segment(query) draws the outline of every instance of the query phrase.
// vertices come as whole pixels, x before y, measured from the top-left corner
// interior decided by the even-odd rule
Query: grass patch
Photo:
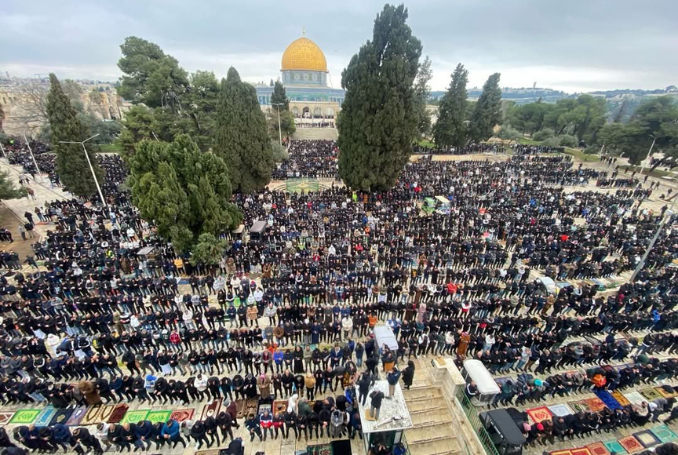
[[[534,140],[530,138],[521,137],[518,141],[519,144],[526,145],[538,145],[542,143],[539,141]]]
[[[111,144],[101,144],[99,147],[102,153],[121,153],[122,151],[118,144],[113,143]]]
[[[585,154],[582,150],[571,148],[565,148],[565,153],[572,156],[581,161],[586,162],[596,162],[600,161],[598,155]]]
[[[418,145],[429,148],[435,148],[436,146],[431,140],[425,139],[423,139],[419,141]]]

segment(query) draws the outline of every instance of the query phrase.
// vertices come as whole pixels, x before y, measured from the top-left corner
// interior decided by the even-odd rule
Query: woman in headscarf
[[[405,388],[409,390],[412,384],[415,371],[415,366],[413,361],[409,359],[408,365],[403,371],[402,375],[403,381],[405,385]]]

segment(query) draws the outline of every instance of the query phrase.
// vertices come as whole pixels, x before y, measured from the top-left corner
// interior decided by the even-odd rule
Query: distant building
[[[320,47],[311,40],[303,36],[290,44],[283,53],[281,64],[281,80],[286,90],[286,94],[290,101],[290,111],[302,122],[310,122],[314,119],[334,119],[340,109],[345,97],[345,91],[341,89],[335,89],[328,86],[328,73],[326,58]],[[275,112],[275,107],[271,105],[272,86],[255,86],[262,110]]]

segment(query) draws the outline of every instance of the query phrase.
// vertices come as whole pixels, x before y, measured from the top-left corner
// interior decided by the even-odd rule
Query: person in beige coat
[[[261,399],[266,400],[270,397],[271,393],[270,392],[270,386],[271,382],[270,377],[269,379],[267,375],[263,374],[258,377],[257,382]]]

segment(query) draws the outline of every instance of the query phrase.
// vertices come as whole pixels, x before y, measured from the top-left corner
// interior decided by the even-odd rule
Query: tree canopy
[[[51,133],[52,149],[56,154],[57,171],[65,188],[76,195],[88,198],[97,192],[96,186],[81,144],[62,144],[61,141],[82,141],[91,136],[89,129],[79,118],[69,99],[62,89],[58,79],[54,74],[50,74],[50,89],[47,99],[47,112]],[[99,167],[93,149],[95,144],[89,144],[87,151],[90,161],[99,181],[103,180],[103,173]]]
[[[353,189],[366,190],[378,190],[391,188],[396,182],[412,151],[412,144],[417,135],[419,118],[417,114],[414,82],[419,70],[419,60],[423,47],[406,23],[408,12],[404,5],[394,6],[386,4],[375,20],[372,40],[368,40],[352,58],[348,66],[342,73],[342,87],[347,91],[338,120],[339,138],[339,172],[346,185]]]
[[[273,85],[274,89],[271,98],[271,105],[270,114],[268,120],[268,128],[271,139],[279,140],[280,132],[283,137],[290,137],[296,131],[296,127],[293,114],[289,111],[289,100],[286,94],[285,89],[280,81],[276,81]],[[280,119],[277,118],[280,114]]]
[[[429,133],[431,126],[431,116],[427,109],[428,100],[432,91],[428,84],[432,78],[431,61],[427,55],[419,68],[417,76],[415,80],[415,108],[418,116],[417,131],[420,138]]]
[[[271,96],[271,104],[274,109],[280,108],[282,110],[289,110],[289,100],[286,94],[285,88],[281,82],[278,79],[273,86],[274,87],[273,92]],[[276,106],[280,104],[283,106]]]
[[[605,149],[628,157],[632,164],[638,164],[647,157],[651,144],[655,141],[653,152],[661,151],[668,157],[678,157],[678,103],[669,97],[656,97],[643,102],[635,111],[629,122],[625,124],[615,123],[605,125],[599,133],[598,143],[605,144]]]
[[[23,187],[16,187],[13,181],[10,179],[9,172],[4,171],[0,171],[0,200],[16,199],[27,196],[27,189]]]
[[[241,220],[241,214],[231,202],[231,184],[228,177],[229,171],[223,159],[212,153],[203,153],[188,135],[177,135],[172,143],[143,139],[136,148],[136,153],[129,158],[130,166],[130,183],[133,201],[145,219],[152,220],[156,225],[160,236],[171,242],[178,251],[187,252],[197,243],[201,234],[210,234],[218,238],[221,234],[238,226]]]
[[[266,119],[260,107],[254,87],[248,83],[242,82],[236,68],[230,67],[226,79],[222,81],[219,95],[216,133],[213,148],[214,152],[223,158],[231,173],[231,180],[234,190],[246,193],[250,193],[263,188],[269,183],[274,163],[270,141],[267,131]]]
[[[470,119],[469,132],[471,140],[477,143],[488,139],[492,136],[494,127],[501,123],[502,116],[501,105],[501,90],[499,86],[500,74],[495,72],[488,78],[483,87],[483,90],[476,104]]]
[[[438,119],[434,127],[433,132],[434,141],[438,146],[445,147],[453,146],[458,147],[465,145],[467,141],[467,133],[468,129],[466,121],[467,97],[467,92],[466,87],[468,80],[468,72],[460,62],[454,70],[449,88],[439,103],[439,110]]]

